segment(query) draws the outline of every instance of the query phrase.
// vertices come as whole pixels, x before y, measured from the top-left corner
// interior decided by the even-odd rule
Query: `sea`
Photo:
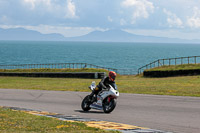
[[[166,58],[171,58],[193,56],[200,56],[200,44],[191,44],[169,43],[170,44],[164,43],[136,43],[114,42],[73,42],[51,41],[0,41],[0,65],[7,65],[30,64],[38,64],[61,63],[86,63],[93,64],[99,66],[118,69],[132,69],[136,73],[138,68],[156,60]]]

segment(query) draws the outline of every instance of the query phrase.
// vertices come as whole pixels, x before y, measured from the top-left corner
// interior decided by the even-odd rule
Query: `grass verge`
[[[120,92],[123,93],[128,93],[147,94],[166,95],[187,96],[193,96],[200,97],[200,76],[186,76],[178,77],[156,78],[145,78],[141,76],[118,76],[116,80],[116,83]],[[88,88],[92,81],[96,81],[97,85],[99,83],[100,79],[92,79],[60,78],[41,78],[19,77],[0,77],[0,88],[17,89],[24,89],[43,90],[47,90],[68,91],[90,91]]]
[[[72,133],[117,133],[119,132],[115,131],[107,131],[95,128],[87,127],[84,123],[76,122],[68,122],[42,116],[37,116],[22,112],[23,111],[12,111],[11,109],[3,108],[0,107],[0,132],[9,133],[14,133],[12,132],[19,133],[24,133],[29,132],[36,133],[46,133],[44,132],[53,133],[65,133],[63,132]]]

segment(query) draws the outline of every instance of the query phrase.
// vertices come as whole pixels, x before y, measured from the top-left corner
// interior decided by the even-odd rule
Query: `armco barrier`
[[[31,73],[21,73],[5,72],[0,72],[0,76],[13,76],[28,77],[44,77],[59,78],[83,78],[96,79],[103,78],[106,74],[107,73],[99,72],[80,72],[66,73],[68,72],[64,73],[65,72],[61,73],[57,72],[53,73],[45,73],[47,72],[40,73],[42,72],[38,73],[37,72]]]
[[[144,71],[143,75],[146,77],[166,77],[181,76],[187,76],[200,75],[200,70],[198,69],[194,69],[196,70],[177,70],[163,71]]]

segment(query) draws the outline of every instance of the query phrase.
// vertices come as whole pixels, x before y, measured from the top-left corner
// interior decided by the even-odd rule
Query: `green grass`
[[[21,111],[14,111],[10,109],[0,107],[0,132],[3,133],[30,133],[28,132],[35,133],[65,133],[63,132],[72,133],[117,133],[117,131],[107,131],[95,128],[87,127],[84,123],[76,122],[70,122],[58,120],[54,118],[50,118],[42,116],[30,115],[32,114],[25,113]]]
[[[163,66],[150,69],[144,71],[170,71],[175,70],[173,71],[178,70],[189,70],[200,69],[200,64],[184,64],[182,65],[176,65],[166,66],[168,65]]]
[[[116,83],[121,93],[127,93],[148,94],[165,95],[188,96],[195,96],[200,97],[200,76],[186,76],[178,77],[156,78],[145,78],[141,76],[125,76],[117,75]],[[46,90],[69,91],[90,91],[88,88],[92,81],[96,81],[97,85],[100,81],[100,79],[90,79],[68,78],[42,78],[20,77],[0,77],[0,88],[15,89],[23,89],[42,90]],[[15,72],[84,72],[109,72],[102,69],[26,69],[22,70],[18,69],[12,70],[0,70],[0,71]],[[159,68],[151,69],[154,70],[159,70],[192,69],[200,69],[200,64],[190,64],[188,65],[166,66]]]
[[[130,76],[130,77],[123,76],[117,81],[117,85],[118,85],[121,91],[121,92],[128,93],[148,94],[165,95],[185,96],[193,96],[200,97],[200,76],[188,76],[178,77],[158,78],[146,78],[139,76],[134,77]]]
[[[128,93],[147,94],[166,95],[187,96],[193,96],[200,97],[200,76],[187,76],[179,77],[157,78],[145,78],[141,76],[118,76],[116,79],[116,83],[120,92],[123,93]],[[70,91],[90,91],[88,88],[92,81],[96,81],[96,83],[99,83],[100,79],[87,79],[65,78],[40,78],[20,77],[0,77],[0,88],[15,89],[22,89],[49,90]]]

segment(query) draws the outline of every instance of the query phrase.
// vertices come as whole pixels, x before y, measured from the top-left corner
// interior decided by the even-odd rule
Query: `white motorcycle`
[[[84,111],[88,111],[92,108],[93,109],[102,110],[106,113],[109,113],[113,111],[116,105],[116,100],[119,96],[119,92],[117,91],[117,87],[114,85],[109,85],[109,88],[104,90],[100,91],[97,96],[95,94],[92,98],[91,100],[90,95],[87,95],[83,100],[81,106],[83,110]],[[96,84],[94,80],[91,85],[89,87],[91,90],[92,91],[96,88]]]

